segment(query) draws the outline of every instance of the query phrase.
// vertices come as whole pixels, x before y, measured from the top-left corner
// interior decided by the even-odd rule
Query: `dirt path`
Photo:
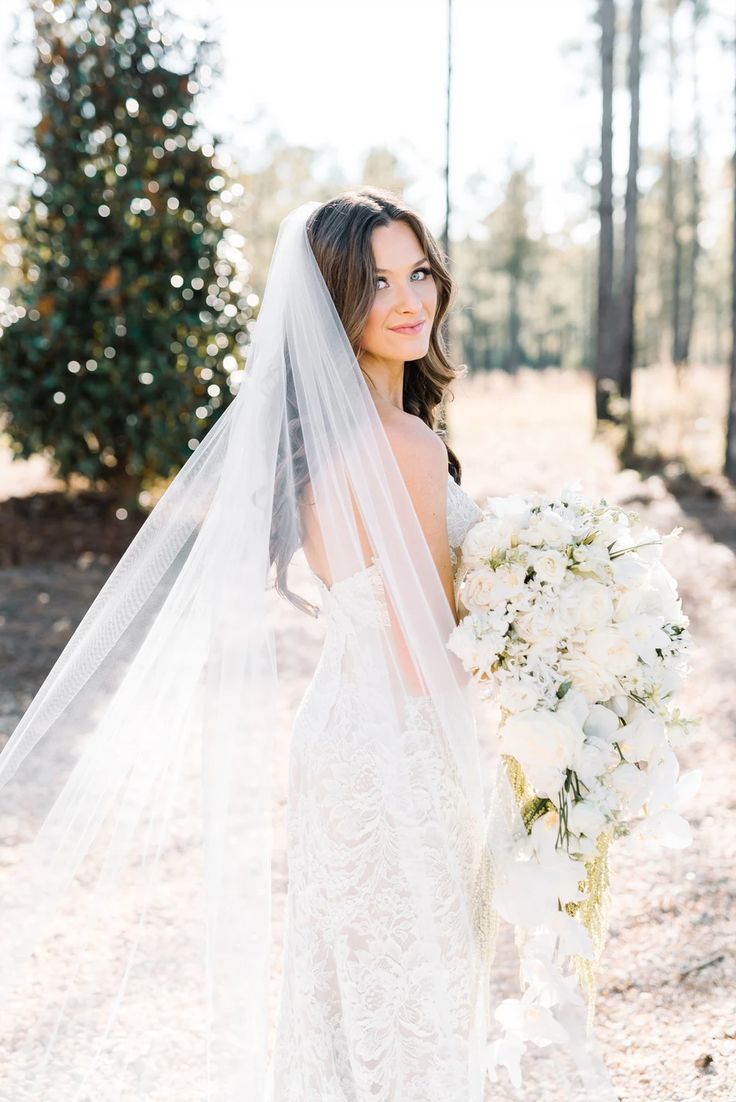
[[[613,903],[610,937],[601,968],[597,1031],[624,1102],[736,1102],[736,882],[732,874],[736,847],[736,554],[736,493],[719,481],[675,495],[659,475],[643,479],[634,471],[617,472],[606,444],[592,439],[590,386],[575,376],[550,372],[538,378],[525,375],[513,380],[497,375],[460,384],[448,414],[452,443],[463,461],[463,484],[481,505],[486,495],[559,490],[567,479],[581,479],[584,491],[641,511],[641,519],[664,532],[682,524],[684,534],[665,549],[665,562],[676,577],[694,640],[691,677],[681,702],[686,711],[702,715],[702,727],[695,740],[680,754],[683,769],[702,768],[702,789],[689,810],[695,843],[684,851],[655,849],[632,856],[614,850],[612,860]],[[7,736],[109,572],[113,560],[90,553],[66,562],[39,562],[0,570],[0,744]],[[0,497],[31,490],[41,471],[9,467],[0,460]],[[315,638],[306,640],[304,668],[290,672],[289,697],[296,700],[314,655]],[[275,919],[279,922],[284,898],[275,900]],[[286,878],[277,871],[280,896],[285,893]]]

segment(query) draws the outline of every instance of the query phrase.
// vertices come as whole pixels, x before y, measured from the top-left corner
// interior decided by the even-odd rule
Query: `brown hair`
[[[413,230],[428,260],[437,290],[437,303],[427,354],[418,360],[406,361],[403,384],[403,410],[419,417],[443,439],[448,453],[448,471],[459,485],[462,472],[460,461],[445,439],[445,431],[436,427],[436,412],[450,384],[465,371],[450,364],[441,328],[442,322],[454,299],[454,284],[439,245],[422,220],[398,195],[375,186],[344,192],[322,204],[308,217],[307,234],[314,255],[356,357],[360,350],[360,341],[374,298],[377,275],[371,240],[373,229],[401,220]],[[295,481],[291,492],[297,499],[308,478],[293,379],[289,371],[287,381],[287,403],[289,407],[288,454],[279,456],[276,475],[277,484],[293,470]],[[276,590],[304,611],[319,615],[316,607],[288,589],[287,570],[294,553],[302,543],[301,536],[293,532],[285,533],[274,514],[271,536],[271,561],[277,563]]]

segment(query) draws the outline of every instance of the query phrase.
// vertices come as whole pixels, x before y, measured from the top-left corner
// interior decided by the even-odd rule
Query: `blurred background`
[[[422,214],[449,257],[458,295],[447,333],[453,360],[468,367],[440,419],[463,463],[463,483],[474,496],[559,489],[564,479],[578,478],[586,491],[640,510],[641,521],[684,532],[666,551],[697,643],[685,706],[705,720],[682,764],[704,768],[703,794],[691,816],[697,840],[689,850],[621,861],[598,1020],[627,1101],[734,1099],[735,888],[728,871],[734,853],[736,576],[736,13],[733,0],[287,0],[245,4],[230,0],[2,0],[0,21],[5,94],[0,129],[0,745],[10,732],[112,568],[164,488],[238,390],[280,219],[299,203],[368,183],[397,190]]]

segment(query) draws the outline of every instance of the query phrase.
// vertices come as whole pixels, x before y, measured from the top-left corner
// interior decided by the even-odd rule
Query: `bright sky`
[[[225,67],[219,87],[200,108],[204,121],[225,136],[234,156],[246,163],[257,161],[264,134],[275,128],[293,143],[328,148],[348,173],[356,168],[363,153],[373,145],[387,145],[399,155],[418,182],[408,197],[439,233],[444,211],[443,182],[447,0],[208,0],[222,41]],[[598,31],[592,20],[597,0],[453,0],[453,46],[454,62],[452,168],[453,236],[467,231],[498,197],[511,160],[533,159],[533,180],[542,187],[542,223],[551,232],[582,207],[583,198],[573,185],[574,166],[586,149],[594,153],[599,143]],[[721,163],[731,150],[733,59],[716,41],[716,31],[733,34],[729,0],[712,0],[721,13],[704,35],[699,71],[708,158]],[[654,146],[663,142],[667,116],[663,76],[647,77],[643,88],[642,142]],[[11,152],[15,127],[26,111],[17,98],[19,81],[5,88],[4,128],[0,133],[0,179]],[[627,103],[621,96],[616,115],[616,168],[625,172]],[[683,59],[677,117],[686,124],[692,102],[687,55]],[[0,8],[0,43],[7,39],[12,11],[25,6],[24,0],[4,0]],[[202,0],[167,0],[172,11],[198,19]],[[478,200],[467,181],[477,173],[488,178]],[[619,36],[622,70],[627,39]],[[690,5],[682,5],[683,31]]]

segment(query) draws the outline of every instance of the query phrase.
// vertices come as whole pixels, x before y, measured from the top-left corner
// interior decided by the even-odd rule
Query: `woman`
[[[106,583],[0,754],[0,945],[0,1096],[23,1102],[100,1099],[313,1102],[438,1099],[477,1102],[484,1098],[486,1030],[496,1004],[487,979],[495,938],[490,892],[518,826],[504,773],[481,763],[467,675],[445,644],[456,621],[452,560],[478,509],[459,487],[460,463],[433,428],[436,409],[454,375],[440,329],[452,288],[439,249],[419,218],[393,196],[368,188],[298,208],[282,221],[239,393],[174,479]],[[289,878],[285,938],[271,890],[285,854]],[[287,838],[280,839],[280,797],[288,793]],[[586,1045],[571,1032],[568,1053],[587,1061]],[[306,657],[319,642],[323,650],[311,672]]]
[[[411,843],[430,868],[430,919],[437,933],[435,944],[425,944],[399,857],[399,824],[385,797],[396,755],[413,762],[412,772],[446,809],[461,801],[463,792],[443,747],[442,732],[381,579],[359,511],[355,515],[366,567],[336,582],[332,579],[313,495],[307,482],[301,496],[305,556],[318,581],[327,634],[319,666],[302,701],[292,737],[289,800],[289,909],[285,977],[276,1056],[275,1099],[463,1099],[471,1097],[471,1081],[486,1026],[473,944],[466,937],[482,823],[469,814],[447,853],[444,822],[428,799],[419,810],[422,826]],[[438,328],[449,304],[450,280],[436,244],[419,219],[400,202],[374,190],[340,196],[319,208],[307,223],[312,248],[347,333],[354,335],[359,363],[420,523],[452,615],[456,619],[451,556],[480,511],[452,476],[460,470],[457,458],[434,430],[435,411],[455,373],[446,358]],[[365,664],[360,634],[365,627],[389,626],[410,695],[394,757],[388,754],[386,732],[364,724],[375,678]],[[445,1003],[439,1015],[429,971],[438,974]],[[452,868],[463,870],[458,890]]]

